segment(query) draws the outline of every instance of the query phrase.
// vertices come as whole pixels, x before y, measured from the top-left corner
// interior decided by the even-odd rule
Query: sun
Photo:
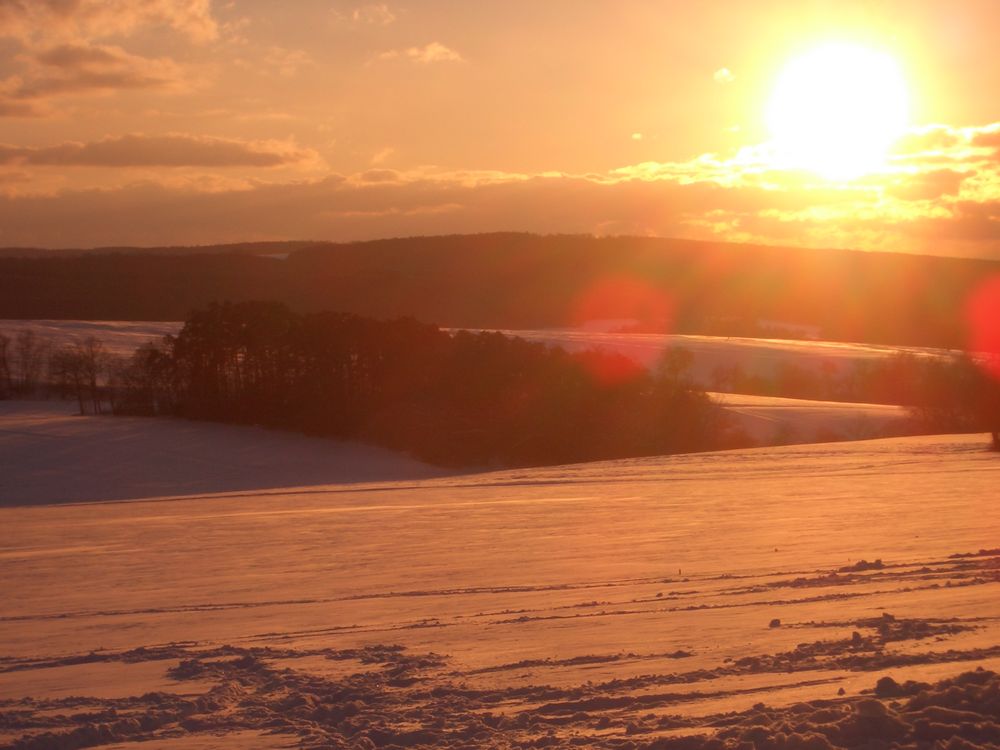
[[[889,148],[903,133],[908,125],[909,107],[908,88],[901,67],[889,53],[855,44],[839,42],[824,44],[789,62],[780,75],[766,110],[776,166],[805,169],[831,180],[850,180],[878,170],[885,165]]]

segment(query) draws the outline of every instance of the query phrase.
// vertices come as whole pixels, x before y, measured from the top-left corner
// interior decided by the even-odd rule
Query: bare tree
[[[0,399],[10,398],[12,390],[12,385],[9,356],[11,340],[10,336],[0,333]]]
[[[77,400],[81,413],[102,414],[102,388],[110,358],[101,341],[93,337],[83,340],[56,350],[49,359],[49,373],[53,386],[64,396],[72,394]]]
[[[89,337],[82,342],[78,343],[76,347],[83,372],[83,377],[88,396],[92,406],[92,413],[97,414],[102,413],[102,397],[101,393],[102,379],[109,363],[110,357],[103,344],[100,340],[94,337]]]
[[[23,396],[29,396],[34,394],[39,390],[41,376],[44,370],[50,349],[49,343],[39,338],[31,329],[19,331],[14,343],[14,382],[17,392]]]
[[[87,402],[84,385],[83,370],[79,355],[74,346],[64,346],[53,351],[49,359],[49,376],[52,386],[60,396],[64,398],[72,396],[76,398],[81,414],[86,413]]]

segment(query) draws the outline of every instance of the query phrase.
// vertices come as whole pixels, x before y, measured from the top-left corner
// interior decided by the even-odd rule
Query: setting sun
[[[774,155],[778,166],[807,169],[829,179],[846,180],[872,172],[884,165],[889,148],[908,126],[908,93],[905,79],[898,63],[887,53],[848,43],[830,43],[814,49],[788,63],[779,77],[766,112],[767,122],[773,138]]]

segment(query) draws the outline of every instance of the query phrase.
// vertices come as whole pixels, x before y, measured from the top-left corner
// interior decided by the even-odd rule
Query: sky
[[[1000,259],[1000,8],[996,0],[716,0],[697,2],[666,0],[385,0],[0,0],[0,246],[70,247],[187,244],[290,239],[335,240],[496,231],[663,236],[815,247],[842,247]],[[832,61],[818,67],[800,64],[832,48]],[[851,155],[879,153],[856,164]]]

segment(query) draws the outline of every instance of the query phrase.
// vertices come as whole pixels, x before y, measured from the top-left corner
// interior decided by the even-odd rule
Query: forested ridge
[[[1000,262],[884,253],[802,249],[650,238],[527,235],[511,233],[399,239],[352,243],[265,243],[199,248],[122,249],[49,257],[41,251],[21,251],[30,257],[0,257],[0,318],[178,320],[216,300],[278,299],[300,314],[331,309],[378,318],[409,316],[455,328],[529,328],[574,325],[598,318],[638,320],[641,330],[730,335],[770,335],[774,330],[767,321],[814,327],[819,337],[832,340],[961,348],[968,347],[966,309],[970,296],[991,278],[1000,278]]]

